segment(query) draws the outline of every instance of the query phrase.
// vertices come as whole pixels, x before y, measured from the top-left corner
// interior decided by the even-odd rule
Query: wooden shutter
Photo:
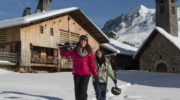
[[[77,33],[72,33],[71,31],[69,35],[69,33],[64,31],[60,31],[60,43],[63,44],[69,42],[73,43],[77,43],[79,40],[79,34]]]
[[[63,44],[69,41],[69,36],[68,32],[62,31],[60,31],[60,43]]]
[[[4,30],[0,30],[0,43],[6,42],[6,31]]]
[[[79,34],[75,33],[71,33],[70,36],[71,42],[73,43],[77,43],[79,40]]]

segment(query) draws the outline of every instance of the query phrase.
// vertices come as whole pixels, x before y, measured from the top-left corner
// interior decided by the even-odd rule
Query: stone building
[[[155,0],[156,2],[156,26],[157,26],[150,35],[145,41],[136,54],[135,53],[134,60],[139,60],[140,69],[143,70],[153,71],[160,72],[180,72],[180,38],[177,37],[178,35],[177,13],[176,2],[176,0]]]
[[[180,39],[171,35],[161,28],[157,27],[155,29],[144,43],[140,49],[139,49],[134,58],[135,59],[139,59],[140,63],[140,69],[143,70],[151,71],[162,72],[180,72]]]

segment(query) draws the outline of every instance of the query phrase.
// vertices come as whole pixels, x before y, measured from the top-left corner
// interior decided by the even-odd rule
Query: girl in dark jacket
[[[96,64],[98,72],[98,76],[97,79],[93,80],[93,84],[95,91],[97,100],[106,100],[106,95],[107,85],[108,77],[109,75],[114,82],[116,86],[117,82],[115,75],[113,71],[109,60],[107,59],[106,59],[105,55],[102,50],[98,49],[100,50],[97,50],[95,55],[96,59]]]
[[[62,57],[67,56],[71,56],[71,57],[73,61],[73,72],[74,78],[75,92],[75,96],[76,100],[87,100],[87,90],[90,77],[91,73],[96,77],[97,75],[97,73],[94,60],[94,54],[93,54],[91,46],[88,43],[88,37],[86,35],[82,35],[81,37],[80,35],[79,43],[78,43],[76,48],[72,50],[66,50],[62,48],[60,52],[60,53]]]

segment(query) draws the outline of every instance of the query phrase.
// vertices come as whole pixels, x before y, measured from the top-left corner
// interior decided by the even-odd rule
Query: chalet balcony
[[[32,56],[31,54],[31,66],[44,67],[56,67],[58,66],[58,62],[57,51],[56,49],[48,48],[34,46],[31,52]]]
[[[34,58],[36,57],[31,58],[31,65],[34,66],[42,66],[45,67],[43,66],[52,67],[57,67],[58,61],[58,60],[51,56],[50,57],[44,58]]]

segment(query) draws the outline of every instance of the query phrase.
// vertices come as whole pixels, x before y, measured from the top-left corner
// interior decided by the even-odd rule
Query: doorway
[[[157,65],[156,70],[158,72],[168,72],[168,69],[166,65],[167,64],[161,63]]]

